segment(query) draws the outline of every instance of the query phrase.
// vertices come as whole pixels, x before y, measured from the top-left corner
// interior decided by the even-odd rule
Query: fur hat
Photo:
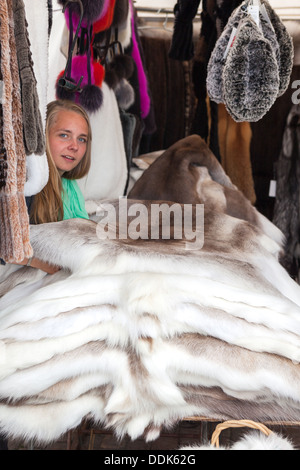
[[[289,85],[293,64],[294,54],[294,49],[293,42],[292,38],[287,29],[275,11],[271,6],[267,0],[261,0],[261,3],[265,6],[275,33],[279,46],[279,75],[280,79],[279,90],[279,96],[281,96],[287,89]]]
[[[226,62],[225,53],[233,28],[237,29],[241,21],[249,16],[246,12],[244,5],[241,5],[235,9],[216,44],[208,64],[207,75],[207,91],[211,99],[217,103],[224,103],[222,75],[224,67]],[[260,13],[260,21],[263,33],[265,38],[270,41],[279,66],[280,66],[280,48],[274,28],[264,18]],[[277,28],[281,31],[280,27]]]
[[[207,78],[206,82],[208,94],[212,101],[219,103],[223,103],[223,92],[222,75],[225,62],[224,56],[233,28],[237,28],[241,20],[245,17],[245,13],[241,5],[234,10],[214,48],[207,66]]]
[[[223,85],[224,101],[227,109],[235,121],[240,122],[248,121],[255,122],[261,119],[271,107],[274,103],[278,95],[280,82],[279,77],[278,64],[271,44],[264,36],[253,19],[250,16],[240,24],[237,36],[227,58],[222,75]]]
[[[286,91],[289,83],[293,62],[293,45],[292,40],[283,23],[266,0],[262,0],[262,4],[265,8],[270,20],[266,20],[261,12],[259,12],[261,31],[247,11],[248,1],[244,3],[234,10],[224,30],[216,44],[209,61],[207,71],[207,92],[212,101],[225,104],[233,119],[240,121],[246,120],[253,121],[259,120],[269,109],[274,102],[275,91],[277,90],[275,99]],[[268,75],[273,80],[259,84],[259,80],[251,83],[249,77],[241,76],[243,66],[248,62],[251,81],[260,76],[254,73],[253,67],[259,67],[258,61],[255,60],[255,56],[260,58],[266,66]],[[228,95],[231,78],[235,81],[237,74],[241,82],[241,89],[239,93],[237,88],[233,84],[233,88],[238,94],[234,97]],[[232,102],[239,98],[242,99],[241,106],[248,106],[248,111],[244,110],[240,116]],[[225,54],[232,34],[233,28],[237,29],[237,37],[227,56]],[[227,80],[227,95],[231,103],[227,104],[224,92],[224,74],[225,66],[227,70],[226,74]],[[256,103],[255,95],[259,98],[258,102],[263,106],[267,106],[263,112],[261,105],[254,113]],[[265,40],[261,49],[259,44],[261,39]],[[274,66],[274,57],[278,69],[277,74]],[[248,27],[245,26],[245,20],[249,20]],[[248,45],[243,49],[245,40]],[[237,38],[240,46],[236,47]],[[251,40],[249,35],[253,28]],[[254,48],[257,47],[257,51],[252,53]],[[243,105],[243,95],[246,100]],[[253,98],[253,105],[249,104]],[[249,107],[253,108],[253,115]],[[277,77],[278,72],[279,84]],[[248,94],[247,98],[244,93]]]

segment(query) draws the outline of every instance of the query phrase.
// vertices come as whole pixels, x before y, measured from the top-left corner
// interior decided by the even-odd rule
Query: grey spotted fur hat
[[[265,7],[270,20],[268,22],[260,12],[260,19],[261,31],[247,12],[248,0],[234,10],[216,44],[209,61],[207,71],[207,91],[211,100],[220,103],[224,103],[234,119],[239,121],[244,120],[255,121],[260,119],[270,108],[276,99],[284,93],[288,87],[293,64],[293,42],[283,23],[266,0],[260,0]],[[225,54],[233,28],[237,28],[238,32],[237,37],[227,56]],[[263,66],[254,58],[258,56],[266,68],[269,82],[263,84],[260,79]],[[240,113],[237,113],[237,108],[231,104],[239,95],[242,100],[240,104]],[[231,78],[233,80],[232,93],[234,89],[234,99],[229,94]],[[239,75],[240,93],[236,88],[235,77]],[[261,105],[257,109],[255,95],[259,96]],[[226,97],[224,87],[224,72],[226,66]],[[229,106],[226,101],[227,97],[231,101]],[[269,106],[263,111],[262,106]],[[235,46],[238,38],[238,48]],[[247,63],[248,67],[244,68]]]
[[[279,57],[278,61],[280,82],[279,89],[279,96],[281,96],[287,89],[289,85],[293,64],[294,56],[294,50],[293,41],[285,26],[275,11],[271,6],[267,0],[261,0],[261,3],[265,6],[275,33],[279,47]]]
[[[223,103],[223,88],[222,77],[224,66],[226,61],[224,56],[233,28],[238,28],[239,23],[245,17],[245,13],[241,6],[240,6],[234,10],[227,23],[222,33],[215,46],[208,63],[207,72],[207,78],[206,82],[207,92],[212,101],[219,103]]]
[[[241,122],[248,121],[255,122],[261,119],[271,107],[277,98],[278,94],[280,81],[279,77],[278,64],[270,42],[264,36],[253,19],[249,17],[242,22],[235,41],[228,55],[223,72],[223,93],[225,105],[228,111],[236,122]]]

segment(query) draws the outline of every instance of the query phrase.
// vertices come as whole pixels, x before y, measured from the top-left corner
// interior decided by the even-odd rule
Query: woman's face
[[[48,137],[48,143],[52,158],[60,174],[60,175],[73,169],[78,165],[86,153],[88,138],[88,125],[84,117],[74,111],[66,110],[60,110],[56,115],[52,124],[49,128]]]

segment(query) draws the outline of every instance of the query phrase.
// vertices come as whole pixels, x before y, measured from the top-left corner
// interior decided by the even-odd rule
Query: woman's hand
[[[37,258],[33,257],[30,262],[30,266],[37,269],[40,269],[45,272],[49,274],[53,274],[57,272],[61,269],[59,266],[52,265],[46,262],[44,262]],[[15,264],[17,264],[27,266],[29,261],[29,259],[28,258],[24,258],[21,262]]]

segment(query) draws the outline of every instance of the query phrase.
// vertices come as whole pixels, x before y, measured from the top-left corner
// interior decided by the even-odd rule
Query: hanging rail
[[[292,20],[299,21],[300,17],[300,7],[290,6],[277,6],[277,5],[273,7],[282,20]],[[137,6],[135,3],[135,8],[137,12],[146,13],[152,13],[151,17],[159,17],[159,15],[165,15],[174,14],[174,10],[171,8],[147,7]],[[201,14],[203,8],[199,8],[198,13],[196,14]]]

